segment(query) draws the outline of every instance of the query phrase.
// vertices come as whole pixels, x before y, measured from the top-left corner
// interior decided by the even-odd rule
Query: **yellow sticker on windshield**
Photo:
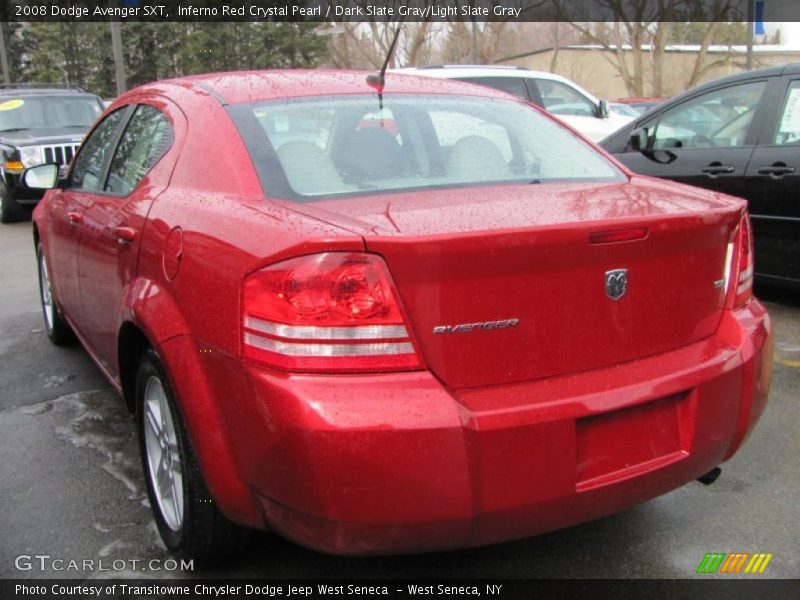
[[[4,111],[11,110],[18,108],[24,105],[24,100],[20,99],[16,99],[12,100],[9,100],[0,104],[0,111]]]

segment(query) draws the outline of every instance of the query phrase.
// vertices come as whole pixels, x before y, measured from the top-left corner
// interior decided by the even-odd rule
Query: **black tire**
[[[39,278],[40,300],[42,307],[44,325],[47,336],[54,345],[60,346],[72,343],[75,339],[73,331],[64,319],[58,306],[50,285],[49,270],[44,256],[41,242],[36,243],[36,252]]]
[[[136,377],[136,421],[143,469],[147,486],[148,496],[156,524],[162,539],[169,550],[181,558],[197,560],[202,563],[212,563],[238,552],[246,547],[251,531],[231,522],[217,509],[205,483],[166,374],[154,351],[148,349],[141,358]],[[152,426],[146,422],[149,418],[160,419],[147,406],[152,402],[159,404],[154,395],[158,385],[164,394],[160,398],[160,405],[168,407],[173,427],[174,443],[161,444]],[[156,490],[162,462],[180,470],[180,482],[176,475],[171,478],[173,494],[158,494]],[[148,435],[152,449],[157,453],[161,449],[161,459],[155,466],[156,458],[148,453]],[[161,427],[169,434],[169,425],[161,418]],[[166,447],[170,447],[165,460],[163,452]],[[175,510],[180,504],[180,515]],[[164,496],[171,496],[171,501]]]
[[[22,219],[23,213],[17,202],[13,198],[7,186],[4,181],[0,181],[0,223],[8,223],[15,222]]]

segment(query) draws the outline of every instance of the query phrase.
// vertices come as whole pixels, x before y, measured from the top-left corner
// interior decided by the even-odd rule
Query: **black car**
[[[45,163],[56,163],[63,166],[68,164],[81,142],[85,133],[103,110],[103,105],[99,97],[76,88],[62,88],[51,85],[44,86],[14,84],[0,86],[0,222],[6,223],[28,216],[43,192],[20,187],[19,177],[26,168]]]
[[[634,171],[702,187],[746,198],[753,226],[756,248],[755,270],[758,281],[800,288],[800,64],[751,71],[716,80],[683,93],[654,108],[603,140],[600,144]]]

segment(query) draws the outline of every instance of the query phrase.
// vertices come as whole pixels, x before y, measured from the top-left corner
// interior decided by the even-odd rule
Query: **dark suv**
[[[102,112],[103,105],[99,97],[76,88],[65,88],[52,85],[12,84],[0,86],[0,222],[7,223],[27,216],[41,197],[42,191],[24,189],[19,183],[19,178],[24,169],[43,163],[56,163],[65,167],[75,153],[89,127]]]

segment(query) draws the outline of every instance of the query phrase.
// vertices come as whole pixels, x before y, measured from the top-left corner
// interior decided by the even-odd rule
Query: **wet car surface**
[[[711,551],[767,551],[776,554],[763,576],[796,577],[800,571],[800,546],[793,526],[800,518],[796,501],[800,480],[794,458],[800,451],[794,425],[800,418],[800,305],[785,293],[757,290],[775,319],[776,345],[771,401],[757,429],[712,487],[693,483],[620,514],[535,538],[472,550],[389,558],[341,558],[319,554],[267,534],[257,537],[242,556],[202,574],[247,578],[414,577],[691,577],[704,554]],[[44,343],[34,270],[35,258],[30,242],[30,224],[9,225],[0,238],[0,250],[17,264],[0,291],[0,450],[5,459],[0,465],[0,500],[4,507],[3,539],[0,543],[0,574],[4,577],[106,577],[115,576],[188,577],[192,572],[130,569],[123,572],[91,571],[17,570],[14,566],[16,556],[38,554],[98,561],[167,559],[168,555],[159,540],[144,493],[144,482],[129,413],[88,357],[77,345],[66,352]]]

